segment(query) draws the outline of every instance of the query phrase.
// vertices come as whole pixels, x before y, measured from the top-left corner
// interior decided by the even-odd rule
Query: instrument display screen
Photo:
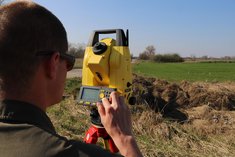
[[[99,97],[99,89],[93,88],[83,88],[82,95],[82,99],[85,100],[94,101],[98,101]]]
[[[82,86],[80,89],[80,90],[77,101],[78,101],[78,104],[82,105],[95,106],[97,102],[101,102],[102,98],[109,98],[112,91],[116,91],[116,88],[111,88],[100,86]]]

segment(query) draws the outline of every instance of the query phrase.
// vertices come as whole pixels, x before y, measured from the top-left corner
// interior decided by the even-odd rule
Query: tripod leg
[[[84,142],[87,143],[92,144],[96,144],[97,140],[98,140],[97,129],[98,128],[96,128],[92,126],[91,126],[86,133],[86,134],[84,138]]]
[[[96,126],[92,125],[88,130],[86,133],[85,137],[84,138],[84,142],[87,143],[92,144],[96,144],[98,140],[99,137],[102,137],[104,141],[104,148],[108,150],[113,153],[117,153],[119,151],[111,137],[109,136],[104,128],[97,128]]]

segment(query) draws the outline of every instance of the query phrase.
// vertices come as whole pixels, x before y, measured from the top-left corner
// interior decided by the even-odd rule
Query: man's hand
[[[114,138],[122,136],[132,136],[132,128],[130,112],[127,105],[124,102],[124,98],[119,96],[117,92],[112,92],[109,100],[105,98],[103,100],[102,98],[103,106],[100,102],[98,105],[98,109],[101,119],[102,123],[104,126],[109,135]]]
[[[125,103],[124,101],[124,97],[120,96],[117,92],[112,92],[110,96],[110,99],[104,98],[102,99],[102,103],[97,103],[98,111],[100,115],[101,119],[101,121],[107,132],[111,137],[118,148],[121,154],[127,157],[140,157],[142,156],[140,152],[134,137],[133,138],[132,129],[131,116],[130,111],[128,107]]]

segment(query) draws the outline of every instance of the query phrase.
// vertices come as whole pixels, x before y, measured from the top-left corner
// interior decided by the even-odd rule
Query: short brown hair
[[[62,24],[56,16],[49,11],[43,7],[35,3],[26,1],[17,1],[6,5],[0,6],[0,78],[2,81],[1,88],[6,92],[12,92],[16,89],[20,92],[19,90],[26,88],[29,82],[40,62],[39,57],[36,57],[36,53],[39,51],[51,50],[61,52],[59,53],[64,53],[68,50],[68,45],[66,32]]]

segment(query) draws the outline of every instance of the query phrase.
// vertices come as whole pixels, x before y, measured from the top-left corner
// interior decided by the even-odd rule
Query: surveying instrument
[[[104,142],[104,147],[114,153],[118,152],[118,150],[110,136],[107,133],[101,122],[99,114],[97,110],[96,103],[101,102],[102,98],[109,98],[112,91],[116,91],[125,98],[125,103],[133,105],[135,103],[135,99],[132,95],[132,76],[131,61],[131,57],[129,49],[129,42],[128,29],[125,34],[122,29],[111,29],[109,30],[95,30],[91,35],[88,44],[86,48],[83,62],[82,77],[82,86],[79,93],[78,100],[78,104],[83,105],[89,107],[92,126],[87,130],[84,140],[87,143],[97,144],[96,143],[99,137],[103,138]],[[110,38],[105,38],[101,39],[100,36],[108,34],[116,34],[116,39]]]

